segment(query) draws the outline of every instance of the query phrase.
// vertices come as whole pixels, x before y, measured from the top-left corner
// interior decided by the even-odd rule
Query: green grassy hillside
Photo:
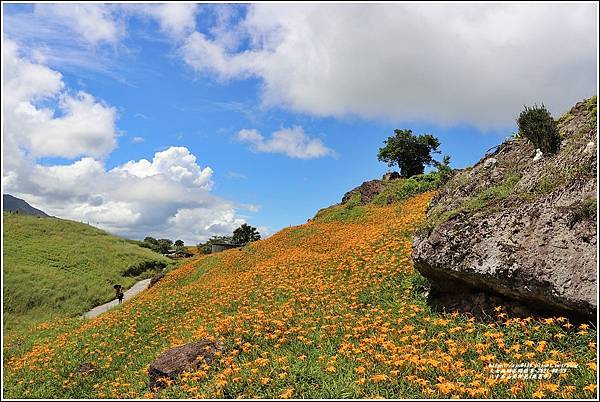
[[[169,264],[169,260],[149,250],[85,224],[54,218],[42,218],[21,214],[4,213],[3,217],[4,229],[3,254],[4,331],[9,333],[50,319],[81,314],[94,306],[110,300],[115,295],[112,286],[115,282],[129,287],[139,280],[152,274],[151,269],[134,276],[123,274],[128,268],[146,261]]]

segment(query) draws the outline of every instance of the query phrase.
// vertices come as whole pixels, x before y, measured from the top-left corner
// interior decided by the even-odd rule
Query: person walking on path
[[[114,288],[116,292],[116,296],[118,300],[118,303],[121,304],[123,300],[124,296],[124,294],[123,289],[121,285],[116,284],[115,286],[114,284]]]

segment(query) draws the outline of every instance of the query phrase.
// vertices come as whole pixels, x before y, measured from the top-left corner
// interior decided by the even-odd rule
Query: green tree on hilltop
[[[255,227],[250,226],[246,224],[243,224],[233,232],[233,242],[239,244],[246,244],[255,241],[260,240],[261,237],[260,234]]]
[[[173,245],[173,244],[172,240],[168,239],[159,239],[158,242],[158,252],[163,253],[161,254],[166,254],[168,251]]]
[[[431,154],[440,152],[437,150],[440,144],[439,140],[435,137],[429,134],[419,135],[414,135],[410,129],[403,130],[395,129],[394,134],[384,141],[385,146],[379,149],[378,160],[386,163],[391,167],[395,165],[399,167],[401,176],[406,177],[410,177],[424,172],[425,165],[435,165],[436,163]]]

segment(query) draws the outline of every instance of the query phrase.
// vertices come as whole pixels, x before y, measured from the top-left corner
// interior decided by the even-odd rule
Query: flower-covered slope
[[[423,218],[432,193],[424,193],[399,204],[357,206],[350,209],[340,205],[304,225],[289,228],[244,248],[203,257],[170,273],[161,283],[112,311],[88,322],[66,320],[40,325],[35,333],[21,339],[5,339],[4,397],[163,398],[367,398],[371,397],[404,398],[572,397],[591,398],[595,393],[596,333],[586,325],[574,326],[565,319],[509,319],[498,305],[498,318],[489,324],[458,314],[433,313],[421,291],[425,280],[412,268],[411,235]],[[200,339],[221,340],[226,350],[211,363],[183,375],[176,382],[168,381],[162,389],[148,389],[147,368],[157,356],[171,347]],[[488,370],[489,363],[523,363],[570,364],[564,373],[537,380],[500,379]]]

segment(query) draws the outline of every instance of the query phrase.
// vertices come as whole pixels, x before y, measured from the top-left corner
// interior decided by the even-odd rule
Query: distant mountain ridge
[[[49,215],[42,211],[38,209],[33,207],[25,201],[8,194],[3,194],[3,211],[12,212],[19,211],[17,212],[35,216],[45,217],[49,217]]]

